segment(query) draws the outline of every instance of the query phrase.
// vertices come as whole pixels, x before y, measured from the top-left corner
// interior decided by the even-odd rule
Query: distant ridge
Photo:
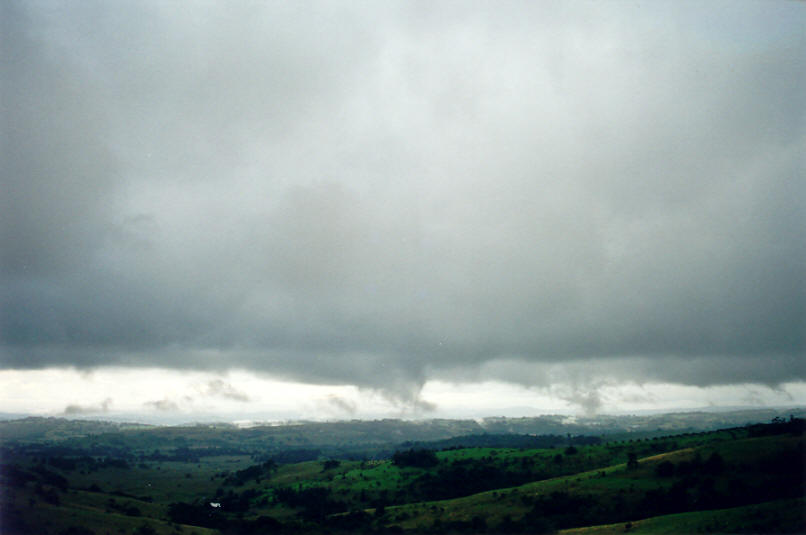
[[[289,446],[312,447],[327,445],[393,445],[405,442],[441,441],[461,436],[492,434],[497,435],[578,435],[601,436],[605,435],[656,436],[673,433],[695,432],[769,422],[774,418],[806,417],[806,408],[794,407],[720,411],[691,411],[644,415],[604,415],[588,417],[569,417],[565,415],[550,415],[512,418],[500,416],[477,419],[441,419],[419,420],[386,419],[376,420],[347,420],[327,422],[298,421],[283,424],[257,423],[246,427],[224,422],[198,422],[181,425],[163,426],[132,422],[123,422],[34,416],[0,421],[0,442],[42,440],[61,440],[120,431],[148,433],[155,437],[172,435],[182,429],[208,434],[229,434],[252,437],[260,443],[259,437],[276,438]]]

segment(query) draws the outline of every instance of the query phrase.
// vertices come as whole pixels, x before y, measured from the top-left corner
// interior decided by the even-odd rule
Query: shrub
[[[392,458],[393,462],[396,466],[404,467],[408,466],[424,468],[432,467],[438,465],[438,460],[434,451],[425,449],[412,449],[402,452],[395,452]]]
[[[322,471],[325,471],[336,468],[340,466],[340,461],[338,460],[331,459],[323,462],[323,466]]]

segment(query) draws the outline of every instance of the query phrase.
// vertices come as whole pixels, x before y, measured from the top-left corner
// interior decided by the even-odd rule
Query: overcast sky
[[[256,409],[258,383],[290,386],[299,402],[355,414],[359,397],[427,413],[471,385],[488,385],[490,407],[561,403],[587,411],[615,409],[631,389],[657,384],[700,393],[703,403],[736,403],[742,398],[804,404],[806,313],[806,4],[791,2],[195,2],[9,2],[0,7],[3,145],[0,161],[0,333],[0,402],[34,411],[57,406],[69,415],[120,406],[119,385],[152,384],[138,403],[144,411],[183,410],[202,397]],[[98,373],[119,378],[89,395],[85,383]],[[202,374],[180,388],[181,370]],[[42,399],[30,393],[61,383]],[[157,393],[154,377],[172,378]]]

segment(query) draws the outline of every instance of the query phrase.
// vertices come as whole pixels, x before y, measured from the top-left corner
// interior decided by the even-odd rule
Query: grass
[[[193,526],[180,526],[164,519],[164,507],[104,494],[79,491],[70,491],[60,494],[60,504],[51,504],[43,501],[30,489],[23,489],[14,496],[14,502],[28,504],[30,507],[20,507],[21,517],[24,527],[24,533],[36,533],[40,535],[58,534],[74,526],[93,526],[95,533],[124,534],[133,534],[143,526],[150,526],[157,535],[176,535],[180,532],[185,535],[218,535],[219,531]],[[115,499],[119,504],[134,505],[139,508],[142,516],[130,516],[110,509],[106,504],[109,499]]]
[[[611,535],[628,533],[645,534],[659,534],[678,535],[682,533],[802,533],[806,525],[806,498],[783,500],[734,508],[665,515],[632,521],[628,523],[622,522],[614,524],[571,529],[559,531],[560,535]]]

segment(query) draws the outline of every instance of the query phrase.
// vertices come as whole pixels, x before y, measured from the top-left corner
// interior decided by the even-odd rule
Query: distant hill
[[[806,408],[786,409],[760,409],[719,412],[683,412],[654,415],[604,415],[592,417],[569,417],[561,414],[519,418],[492,417],[475,420],[436,419],[416,420],[387,419],[367,421],[359,420],[328,422],[296,422],[285,425],[261,425],[245,428],[226,423],[162,426],[133,423],[36,417],[0,421],[0,443],[54,441],[72,447],[85,448],[84,439],[95,437],[92,441],[95,447],[118,446],[112,438],[115,433],[124,433],[126,442],[136,448],[169,448],[187,444],[275,456],[284,451],[296,450],[290,459],[302,460],[323,455],[348,455],[354,458],[385,458],[401,443],[433,443],[431,447],[443,448],[461,445],[514,444],[519,441],[525,446],[530,445],[527,436],[607,436],[609,440],[633,438],[648,438],[676,433],[695,432],[767,422],[774,418],[805,417]],[[456,437],[475,437],[458,441]]]
[[[23,418],[4,421],[0,421],[0,441],[34,441],[51,440],[55,441],[132,429],[148,429],[154,427],[149,425],[136,423],[122,423],[88,420],[75,420],[51,417],[27,417]]]

